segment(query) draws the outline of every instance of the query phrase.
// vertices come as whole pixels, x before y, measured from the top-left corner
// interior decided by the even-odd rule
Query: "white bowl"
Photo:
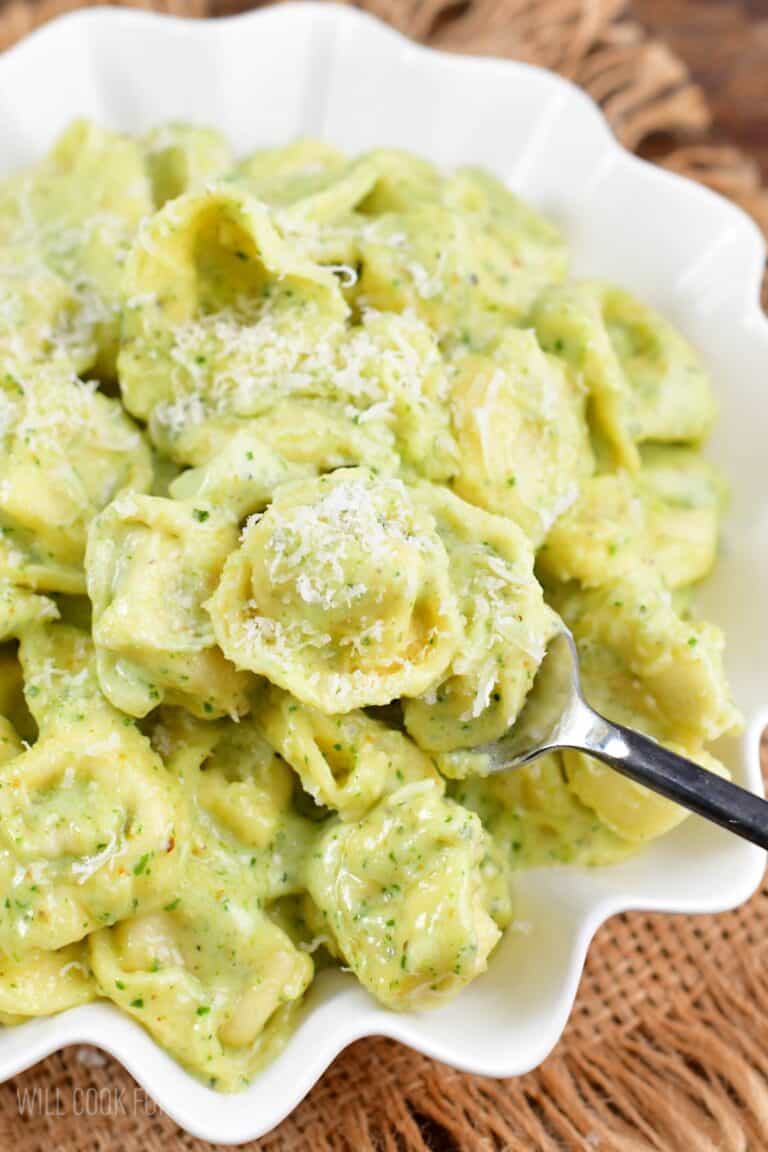
[[[768,324],[757,304],[766,251],[757,229],[745,214],[712,192],[634,158],[617,144],[597,107],[579,90],[557,76],[524,64],[443,54],[416,46],[376,21],[347,7],[290,4],[223,21],[195,22],[121,10],[91,9],[54,21],[0,58],[0,115],[3,167],[11,169],[40,155],[71,118],[86,115],[115,128],[137,131],[174,117],[214,125],[228,134],[239,151],[285,142],[299,135],[320,135],[352,151],[383,145],[404,146],[446,165],[469,162],[487,166],[561,225],[573,251],[575,271],[616,279],[665,312],[698,345],[713,375],[722,410],[710,452],[727,473],[733,489],[720,564],[705,593],[704,609],[728,634],[727,664],[736,698],[748,718],[744,737],[721,750],[736,779],[760,791],[759,735],[768,718],[768,487]],[[202,1086],[161,1050],[137,1024],[108,1004],[92,1004],[0,1034],[0,1077],[8,1077],[69,1043],[91,1042],[113,1053],[175,1121],[196,1135],[222,1144],[261,1136],[290,1112],[343,1047],[362,1035],[385,1034],[458,1068],[494,1076],[516,1076],[542,1062],[562,1032],[573,1002],[589,942],[601,922],[615,913],[636,908],[686,913],[717,912],[746,900],[760,882],[764,861],[761,851],[694,817],[636,858],[607,870],[552,869],[519,876],[517,929],[509,931],[486,974],[445,1008],[424,1015],[398,1015],[379,1008],[350,976],[326,971],[317,978],[296,1032],[283,1053],[242,1095],[223,1097]]]

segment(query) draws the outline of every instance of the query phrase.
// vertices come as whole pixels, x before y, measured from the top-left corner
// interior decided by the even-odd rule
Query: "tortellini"
[[[507,887],[492,858],[492,845],[477,816],[442,796],[442,785],[430,779],[407,784],[390,795],[357,822],[330,823],[322,834],[306,883],[344,960],[364,986],[386,1005],[400,1009],[424,1007],[453,993],[481,973],[509,915]]]
[[[86,947],[82,942],[53,951],[26,951],[22,959],[16,960],[0,956],[0,1022],[15,1023],[27,1018],[52,1014],[89,1002],[97,996],[97,989],[91,973]]]
[[[356,818],[368,811],[382,796],[408,782],[438,777],[431,760],[403,734],[361,711],[331,716],[298,702],[287,693],[272,687],[258,711],[259,718],[269,739],[298,774],[304,788],[316,803],[337,811],[343,819]]]
[[[551,636],[556,632],[556,617],[544,602],[542,591],[533,573],[533,552],[526,537],[511,520],[472,507],[445,489],[424,486],[420,495],[435,517],[438,531],[448,551],[451,579],[457,595],[462,622],[462,637],[445,678],[420,698],[404,701],[404,721],[413,738],[425,749],[449,753],[458,748],[470,748],[499,738],[512,726],[524,702]]]
[[[161,907],[89,937],[90,961],[101,992],[133,1014],[182,1062],[217,1087],[229,1091],[244,1087],[285,1038],[290,1017],[314,973],[310,956],[298,949],[262,908],[265,903],[298,889],[303,856],[298,849],[300,817],[290,811],[292,775],[253,724],[227,721],[204,725],[180,713],[166,712],[152,738],[182,785],[186,799],[190,849],[177,888]]]
[[[39,163],[0,183],[0,1025],[107,999],[120,1006],[197,1077],[223,1091],[241,1090],[288,1037],[316,968],[337,964],[389,1009],[421,1009],[440,1002],[483,973],[514,910],[516,873],[550,864],[610,865],[677,825],[684,812],[575,751],[549,755],[512,773],[490,774],[489,746],[515,726],[561,615],[577,637],[586,697],[607,714],[722,773],[707,746],[739,724],[722,669],[722,635],[694,617],[694,589],[715,564],[725,485],[700,451],[715,415],[708,382],[695,353],[670,324],[620,287],[568,279],[568,249],[557,229],[489,173],[469,167],[446,173],[429,161],[389,147],[350,157],[326,142],[304,139],[237,158],[216,128],[175,121],[133,138],[78,121]]]
[[[219,585],[208,606],[221,650],[238,666],[261,674],[306,703],[332,714],[370,705],[384,705],[401,696],[420,694],[441,678],[456,648],[459,635],[458,608],[450,582],[448,557],[429,513],[412,499],[401,480],[377,478],[365,469],[342,469],[323,477],[280,487],[267,511],[247,525],[240,548],[227,559]]]
[[[194,506],[193,517],[198,523],[206,523],[212,511],[216,514],[223,512],[238,521],[264,509],[270,502],[274,490],[282,484],[313,474],[313,470],[290,464],[261,439],[249,432],[243,431],[229,438],[221,452],[212,457],[206,465],[186,470],[172,480],[168,488],[169,495],[176,500],[191,502]],[[219,535],[224,521],[220,520]]]
[[[261,200],[277,207],[286,207],[309,198],[319,190],[335,186],[347,163],[345,155],[332,145],[320,140],[302,139],[280,148],[270,148],[255,152],[241,160],[237,167],[237,178]]]
[[[571,590],[561,593],[557,605],[575,635],[579,650],[582,681],[588,701],[610,718],[638,729],[717,772],[723,771],[703,745],[737,729],[739,720],[728,690],[722,665],[723,636],[714,625],[680,618],[672,605],[670,595],[654,569],[641,569],[605,587],[583,592]],[[563,757],[569,782],[577,797],[596,811],[604,823],[629,840],[644,840],[661,834],[683,820],[686,811],[578,752],[565,751]]]
[[[686,447],[655,445],[642,449],[642,470],[634,475],[624,472],[602,474],[585,479],[578,499],[554,526],[538,555],[539,568],[545,576],[562,581],[577,580],[585,587],[599,586],[625,574],[650,559],[670,589],[683,588],[707,576],[716,558],[722,485],[714,469],[701,457]]]
[[[359,253],[362,270],[358,291],[372,306],[389,311],[415,310],[434,330],[446,347],[464,344],[479,350],[506,328],[524,319],[543,285],[562,278],[568,260],[563,243],[555,229],[487,173],[465,168],[444,180],[434,168],[403,153],[385,151],[371,154],[367,161],[378,173],[375,186],[358,208],[372,218],[361,239]]]
[[[201,722],[180,709],[163,709],[152,731],[152,743],[172,773],[183,785],[193,825],[207,841],[208,849],[216,842],[221,853],[238,858],[249,870],[249,884],[259,901],[268,904],[302,891],[301,874],[310,825],[294,806],[295,776],[266,737],[267,727],[254,717],[238,721]]]
[[[459,803],[477,813],[490,834],[506,867],[512,871],[561,863],[574,863],[593,866],[612,864],[630,854],[633,849],[632,841],[610,827],[587,798],[581,799],[565,772],[561,756],[554,752],[513,771],[484,776],[473,775],[451,785],[451,795]],[[613,780],[624,783],[623,778],[607,769],[605,776],[611,775]]]
[[[459,361],[453,383],[452,410],[460,462],[453,486],[460,495],[481,507],[514,519],[537,547],[554,522],[578,498],[580,482],[593,470],[593,459],[584,414],[584,398],[572,377],[555,358],[545,355],[531,331],[510,331],[492,355],[469,355]]]
[[[521,305],[531,304],[545,285],[562,280],[567,273],[568,253],[562,237],[554,225],[513,193],[500,181],[482,169],[468,167],[459,169],[448,183],[448,201],[455,209],[467,213],[485,232],[489,241],[498,242],[512,262],[508,274],[520,297]]]
[[[334,277],[305,258],[297,247],[280,235],[265,206],[234,187],[223,185],[220,189],[189,194],[172,201],[144,224],[132,253],[125,279],[125,303],[119,369],[123,400],[131,413],[149,422],[153,439],[162,452],[185,463],[203,462],[188,446],[206,425],[236,430],[243,419],[270,409],[276,381],[300,372],[308,354],[337,330],[348,310]]]
[[[658,837],[676,827],[687,815],[687,811],[641,785],[622,776],[603,765],[578,753],[566,752],[564,758],[570,789],[582,802],[593,810],[604,827],[612,830],[628,845],[639,844]],[[693,750],[668,738],[664,741],[666,746],[692,759],[706,769],[717,775],[727,775],[723,766],[716,758],[700,747]],[[641,717],[635,721],[637,727],[647,726]]]
[[[159,126],[146,134],[143,142],[154,204],[157,208],[187,192],[194,191],[227,172],[233,164],[233,155],[228,141],[218,132],[210,128],[177,122]]]
[[[648,712],[649,720],[658,724],[668,737],[674,732],[679,742],[711,742],[738,727],[738,715],[732,703],[722,664],[723,636],[719,629],[706,622],[683,619],[676,613],[669,594],[655,571],[641,568],[602,588],[586,591],[566,589],[555,597],[556,605],[573,632],[579,646],[582,675],[589,697],[599,709],[602,701],[625,711]]]
[[[247,871],[202,858],[191,859],[183,896],[154,912],[89,936],[90,960],[101,991],[138,1019],[183,1064],[224,1092],[242,1089],[285,1039],[291,1014],[313,976],[311,957],[295,948],[286,934],[259,909],[247,884]]]
[[[146,738],[100,698],[92,668],[92,653],[85,635],[54,624],[47,633],[34,632],[20,647],[30,705],[41,729],[37,743],[0,766],[0,890],[6,894],[0,908],[0,951],[13,956],[23,949],[58,949],[79,940],[97,928],[159,904],[176,882],[183,845],[179,794]]]
[[[151,186],[144,165],[141,149],[136,141],[80,120],[67,129],[44,160],[5,181],[0,188],[0,259],[19,265],[18,252],[26,252],[23,262],[39,261],[40,274],[45,280],[44,268],[57,279],[57,294],[61,302],[49,315],[54,328],[64,329],[66,343],[77,349],[74,367],[80,370],[93,368],[108,377],[113,377],[120,319],[120,285],[127,255],[141,219],[152,210]],[[33,310],[24,314],[22,325],[42,335],[49,322]]]
[[[91,525],[87,556],[88,591],[93,607],[93,629],[100,683],[110,702],[131,716],[143,717],[162,701],[184,705],[196,715],[241,714],[247,710],[248,677],[237,672],[215,645],[212,623],[202,605],[214,589],[226,559],[236,546],[238,528],[230,516],[207,507],[157,497],[128,494],[113,502]]]
[[[53,363],[74,371],[86,370],[95,360],[97,353],[96,340],[92,325],[86,322],[81,300],[74,286],[48,266],[33,241],[0,247],[0,360],[4,365],[25,366]]]
[[[710,385],[697,356],[685,339],[666,321],[621,289],[590,282],[547,288],[536,305],[533,318],[541,344],[581,372],[590,396],[594,422],[613,450],[618,463],[633,470],[639,466],[638,442],[700,442],[710,430],[715,415]]]
[[[220,447],[223,439],[290,399],[305,410],[309,419],[340,403],[358,420],[391,429],[405,459],[428,475],[449,476],[453,467],[453,448],[446,405],[448,380],[433,334],[413,316],[382,316],[370,310],[354,325],[344,324],[349,311],[334,276],[302,255],[295,242],[282,235],[262,204],[230,187],[177,200],[156,216],[140,239],[128,272],[124,344],[121,352],[120,373],[125,404],[138,417],[149,420],[152,437],[162,452],[185,463],[200,463]],[[364,439],[350,463],[366,459]],[[287,441],[278,446],[289,455]]]
[[[37,594],[7,581],[0,581],[0,642],[4,642],[14,637],[18,637],[30,624],[57,619],[59,615],[55,602],[48,597]]]
[[[667,585],[674,589],[682,588],[706,578],[716,562],[719,539],[719,522],[727,496],[727,486],[715,468],[704,458],[692,449],[674,445],[650,444],[641,447],[641,469],[637,481],[646,510],[649,539],[647,555],[652,556]]]
[[[359,415],[341,402],[313,404],[297,399],[289,399],[280,403],[277,408],[249,422],[255,433],[267,438],[286,459],[296,464],[325,472],[362,463],[378,473],[393,474],[398,470],[399,458],[392,430],[383,421],[361,420]]]
[[[49,592],[84,593],[85,585],[83,565],[89,521],[122,490],[144,491],[151,485],[151,457],[142,435],[116,400],[106,397],[65,370],[35,366],[22,373],[7,372],[0,384],[0,576],[18,585]]]

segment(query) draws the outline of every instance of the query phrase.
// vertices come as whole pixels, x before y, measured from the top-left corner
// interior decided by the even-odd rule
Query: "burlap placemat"
[[[601,929],[592,945],[573,1016],[555,1053],[535,1072],[511,1082],[462,1075],[384,1039],[360,1041],[339,1057],[303,1104],[275,1132],[247,1148],[264,1152],[652,1152],[762,1152],[768,1145],[768,886],[740,910],[713,918],[633,914],[615,918]],[[626,15],[624,0],[368,0],[366,7],[412,36],[449,49],[516,57],[556,69],[585,87],[600,103],[624,144],[711,186],[742,204],[768,232],[768,194],[751,159],[712,135],[708,105],[680,60]],[[90,1048],[58,1053],[0,1088],[0,1149],[21,1152],[202,1152],[211,1147],[187,1136],[157,1110],[115,1062]],[[15,0],[0,7],[0,48],[5,48],[40,23],[79,5],[76,0]],[[221,15],[249,6],[237,0],[140,0],[134,5],[188,16]],[[762,761],[768,774],[768,739]]]

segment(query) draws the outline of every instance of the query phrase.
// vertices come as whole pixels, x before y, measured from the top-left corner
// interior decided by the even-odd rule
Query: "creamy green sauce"
[[[429,1008],[480,976],[514,914],[517,873],[550,865],[609,866],[679,823],[682,811],[577,754],[552,755],[507,776],[484,778],[481,748],[514,725],[561,615],[576,635],[587,696],[601,709],[722,772],[706,746],[738,723],[722,670],[722,636],[692,614],[692,591],[715,563],[723,484],[699,451],[714,417],[708,381],[693,349],[665,320],[620,288],[568,278],[568,249],[555,228],[488,173],[468,168],[446,173],[404,151],[380,150],[350,159],[325,142],[301,141],[236,160],[216,130],[170,123],[135,139],[77,122],[36,165],[0,183],[0,1020],[9,1025],[101,997],[115,1002],[191,1071],[223,1092],[242,1089],[288,1037],[316,968],[339,964],[391,1010]]]

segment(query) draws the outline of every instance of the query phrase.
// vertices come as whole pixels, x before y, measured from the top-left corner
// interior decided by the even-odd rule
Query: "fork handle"
[[[634,781],[767,850],[768,846],[768,802],[760,797],[664,747],[649,737],[610,721],[585,705],[590,715],[587,723],[582,725],[578,749],[602,761]]]

